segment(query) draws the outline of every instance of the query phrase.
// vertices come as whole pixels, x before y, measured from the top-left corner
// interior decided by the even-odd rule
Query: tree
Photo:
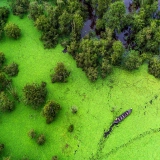
[[[148,72],[157,78],[160,78],[160,59],[159,55],[155,55],[157,56],[152,57],[149,62],[148,68]]]
[[[45,82],[43,83],[42,81],[41,85],[37,84],[38,83],[26,84],[23,89],[24,95],[25,100],[26,104],[30,105],[35,109],[36,109],[43,104],[44,104],[44,103],[46,99],[47,92],[45,84]]]
[[[5,57],[4,53],[0,52],[0,68],[1,68],[5,61]]]
[[[10,38],[16,39],[20,38],[21,34],[21,30],[16,24],[12,23],[10,23],[6,24],[6,26],[4,28],[5,34]]]
[[[46,31],[49,30],[50,26],[49,25],[49,19],[44,15],[42,15],[38,17],[35,22],[35,26],[40,30],[42,31]]]
[[[0,109],[2,112],[6,112],[9,111],[10,112],[14,110],[15,106],[13,100],[12,102],[4,92],[0,92]]]
[[[70,74],[70,73],[66,68],[63,63],[57,63],[57,65],[54,70],[54,74],[51,74],[51,79],[52,83],[59,82],[67,82],[67,79]]]
[[[126,11],[125,10],[124,2],[119,1],[117,2],[111,3],[108,10],[107,11],[104,15],[103,18],[106,22],[106,27],[112,28],[113,30],[117,30],[119,33],[124,26],[123,21],[124,20]]]
[[[46,140],[44,135],[43,134],[39,135],[39,136],[37,140],[37,144],[42,145],[44,144]]]
[[[111,63],[113,64],[117,64],[121,63],[121,59],[124,52],[124,47],[121,41],[116,41],[113,43],[112,50],[113,48],[113,53],[111,55]]]
[[[43,15],[44,9],[43,11],[43,7],[40,3],[39,5],[37,1],[32,1],[34,2],[30,2],[29,7],[29,14],[30,18],[34,20],[34,21],[41,15]]]
[[[43,115],[46,119],[46,123],[51,123],[54,119],[58,113],[61,108],[59,104],[53,101],[48,101],[44,107],[43,110]]]
[[[13,14],[16,15],[20,16],[22,18],[25,13],[27,13],[29,6],[30,1],[28,0],[13,0],[11,6]]]
[[[4,71],[7,75],[12,76],[16,76],[17,75],[19,71],[18,66],[19,65],[13,62],[12,64],[11,62],[11,64],[4,67]]]
[[[5,90],[7,87],[11,82],[11,80],[7,79],[6,75],[2,72],[0,72],[0,92]]]
[[[4,21],[5,22],[6,22],[9,16],[9,9],[6,7],[0,7],[0,20]]]
[[[142,62],[142,60],[139,55],[139,52],[134,50],[130,50],[132,51],[129,51],[127,55],[125,55],[123,63],[123,66],[128,70],[132,70],[137,69],[141,66]]]

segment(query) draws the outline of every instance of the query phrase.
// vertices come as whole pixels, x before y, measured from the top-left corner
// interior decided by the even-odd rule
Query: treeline
[[[138,69],[144,61],[149,61],[148,71],[156,77],[160,77],[159,66],[159,60],[160,26],[160,11],[158,11],[158,1],[148,0],[144,1],[134,0],[130,6],[127,12],[123,1],[119,0],[112,1],[110,0],[91,0],[79,1],[75,0],[69,1],[49,1],[39,0],[35,1],[23,0],[15,0],[11,2],[11,6],[13,14],[18,15],[21,19],[27,12],[29,17],[34,21],[34,25],[42,32],[41,39],[43,42],[45,48],[53,48],[60,42],[64,48],[66,48],[67,52],[71,54],[76,61],[78,67],[81,67],[91,81],[96,81],[100,77],[104,78],[113,71],[113,66],[118,66],[128,70]],[[84,24],[84,22],[88,17],[90,11],[88,7],[92,7],[93,12],[94,11],[97,18],[95,28],[97,28],[82,38],[81,35],[81,30]],[[129,28],[131,29],[125,37],[124,37],[127,44],[125,47],[116,37],[117,34],[124,31]]]

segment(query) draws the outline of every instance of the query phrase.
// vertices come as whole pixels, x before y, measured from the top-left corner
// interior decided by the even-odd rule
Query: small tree
[[[34,139],[36,137],[36,133],[35,130],[31,129],[33,130],[31,130],[28,132],[28,136],[32,139]]]
[[[9,38],[18,39],[21,35],[21,30],[20,29],[16,24],[12,23],[10,23],[6,24],[6,26],[4,28],[5,33]]]
[[[46,87],[45,82],[42,82],[41,85],[40,85],[36,83],[28,84],[27,83],[23,89],[25,100],[26,104],[30,105],[35,109],[39,106],[40,106],[45,102],[47,93]]]
[[[50,102],[46,102],[48,103],[44,106],[43,111],[43,115],[46,119],[46,123],[51,123],[54,119],[61,108],[59,104],[53,101],[48,101]]]
[[[0,92],[0,110],[4,112],[9,111],[10,112],[14,110],[15,106],[14,107],[14,102],[9,99],[7,95],[3,92]]]
[[[17,64],[13,62],[12,64],[11,62],[11,64],[4,67],[4,72],[10,76],[16,76],[17,75],[19,71],[18,66],[18,64]]]
[[[123,63],[124,67],[128,70],[131,70],[138,69],[142,63],[142,60],[139,55],[139,52],[134,50],[133,50],[129,51],[129,52],[124,58],[124,62]]]
[[[55,69],[54,68],[55,73],[53,74],[51,74],[51,79],[52,83],[59,82],[67,82],[67,79],[70,74],[69,70],[68,72],[63,63],[57,63],[57,65]]]
[[[39,136],[37,140],[37,142],[39,145],[43,145],[44,144],[46,140],[44,135],[42,134],[40,135]]]

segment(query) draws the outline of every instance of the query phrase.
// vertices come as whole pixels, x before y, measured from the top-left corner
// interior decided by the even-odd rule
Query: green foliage
[[[5,61],[5,57],[4,53],[0,52],[0,68],[1,68]]]
[[[44,144],[46,140],[44,135],[42,134],[40,135],[39,136],[37,140],[37,144],[39,145],[43,145]]]
[[[14,39],[18,39],[21,35],[21,30],[20,29],[16,24],[12,23],[10,23],[6,24],[6,26],[4,28],[5,34],[9,37]]]
[[[11,62],[11,64],[4,67],[4,71],[7,75],[12,76],[16,76],[17,75],[19,71],[18,66],[19,65],[13,62],[12,64]]]
[[[0,91],[4,91],[11,82],[11,80],[7,79],[6,75],[2,72],[0,72]]]
[[[13,0],[11,6],[13,14],[16,15],[20,16],[22,18],[24,14],[26,14],[28,10],[29,6],[29,2],[30,4],[29,0]]]
[[[74,128],[74,125],[72,123],[68,128],[68,132],[73,132]]]
[[[3,112],[8,112],[6,111],[10,112],[13,111],[15,107],[14,102],[9,99],[7,95],[3,92],[0,92],[0,110]]]
[[[61,108],[59,104],[53,101],[48,101],[44,107],[43,110],[43,115],[46,119],[46,123],[51,123],[54,119],[58,113]]]
[[[131,50],[131,52],[130,50],[124,58],[123,65],[127,70],[132,70],[137,69],[141,66],[142,62],[142,60],[139,55],[139,52],[134,50]]]
[[[112,28],[113,30],[117,30],[119,33],[124,26],[123,19],[124,21],[125,15],[125,7],[124,2],[120,1],[117,2],[111,3],[108,10],[107,11],[104,15],[103,19],[106,21],[106,27]]]
[[[68,72],[67,70],[63,63],[57,63],[57,65],[54,70],[54,74],[51,74],[51,79],[52,83],[59,82],[67,82],[67,79],[70,74],[69,70]]]
[[[148,72],[153,75],[157,78],[160,78],[160,59],[159,55],[155,56],[154,57],[150,59],[148,67]]]
[[[43,82],[42,84],[41,82],[41,85],[40,85],[36,83],[31,83],[33,84],[26,84],[23,89],[25,100],[26,104],[30,105],[35,109],[40,106],[44,104],[46,99],[47,92],[46,87]]]

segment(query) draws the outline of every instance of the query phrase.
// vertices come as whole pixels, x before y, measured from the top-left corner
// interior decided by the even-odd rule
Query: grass
[[[47,82],[48,95],[47,100],[53,100],[61,104],[62,109],[54,122],[48,125],[45,121],[41,114],[41,110],[34,110],[30,107],[25,105],[21,102],[12,113],[0,113],[0,142],[5,144],[5,150],[1,156],[11,155],[13,160],[18,160],[26,155],[32,160],[49,160],[54,155],[58,155],[59,159],[64,160],[87,160],[91,159],[116,160],[139,160],[151,160],[160,158],[159,154],[160,134],[158,130],[160,128],[159,121],[160,113],[159,109],[160,97],[160,81],[147,73],[147,64],[145,64],[138,70],[131,73],[115,67],[113,74],[109,76],[104,80],[99,79],[96,83],[89,82],[84,73],[76,67],[76,63],[71,56],[62,52],[63,49],[59,44],[55,49],[45,50],[42,43],[39,40],[40,34],[34,26],[32,21],[27,18],[21,19],[15,16],[11,15],[9,21],[18,24],[22,31],[22,36],[18,41],[5,38],[0,42],[0,51],[4,52],[7,60],[7,64],[14,62],[18,63],[20,72],[17,77],[13,78],[13,83],[21,98],[23,94],[22,89],[26,83],[39,82],[43,81]],[[60,84],[61,83],[51,84],[50,76],[51,70],[56,66],[57,62],[63,62],[71,72],[68,83]],[[133,107],[133,113],[125,120],[116,127],[114,127],[112,132],[106,139],[99,142],[103,135],[105,129],[107,130],[116,116],[129,109]],[[35,141],[30,139],[27,134],[32,128],[40,134],[43,133],[46,137],[46,142],[44,146],[38,146]],[[71,106],[77,106],[78,111],[75,115],[71,113]],[[67,131],[70,124],[74,124],[74,130],[72,134]],[[115,113],[111,112],[112,107],[115,107]],[[0,5],[4,5],[6,1],[2,1]],[[156,94],[159,97],[155,98]]]

